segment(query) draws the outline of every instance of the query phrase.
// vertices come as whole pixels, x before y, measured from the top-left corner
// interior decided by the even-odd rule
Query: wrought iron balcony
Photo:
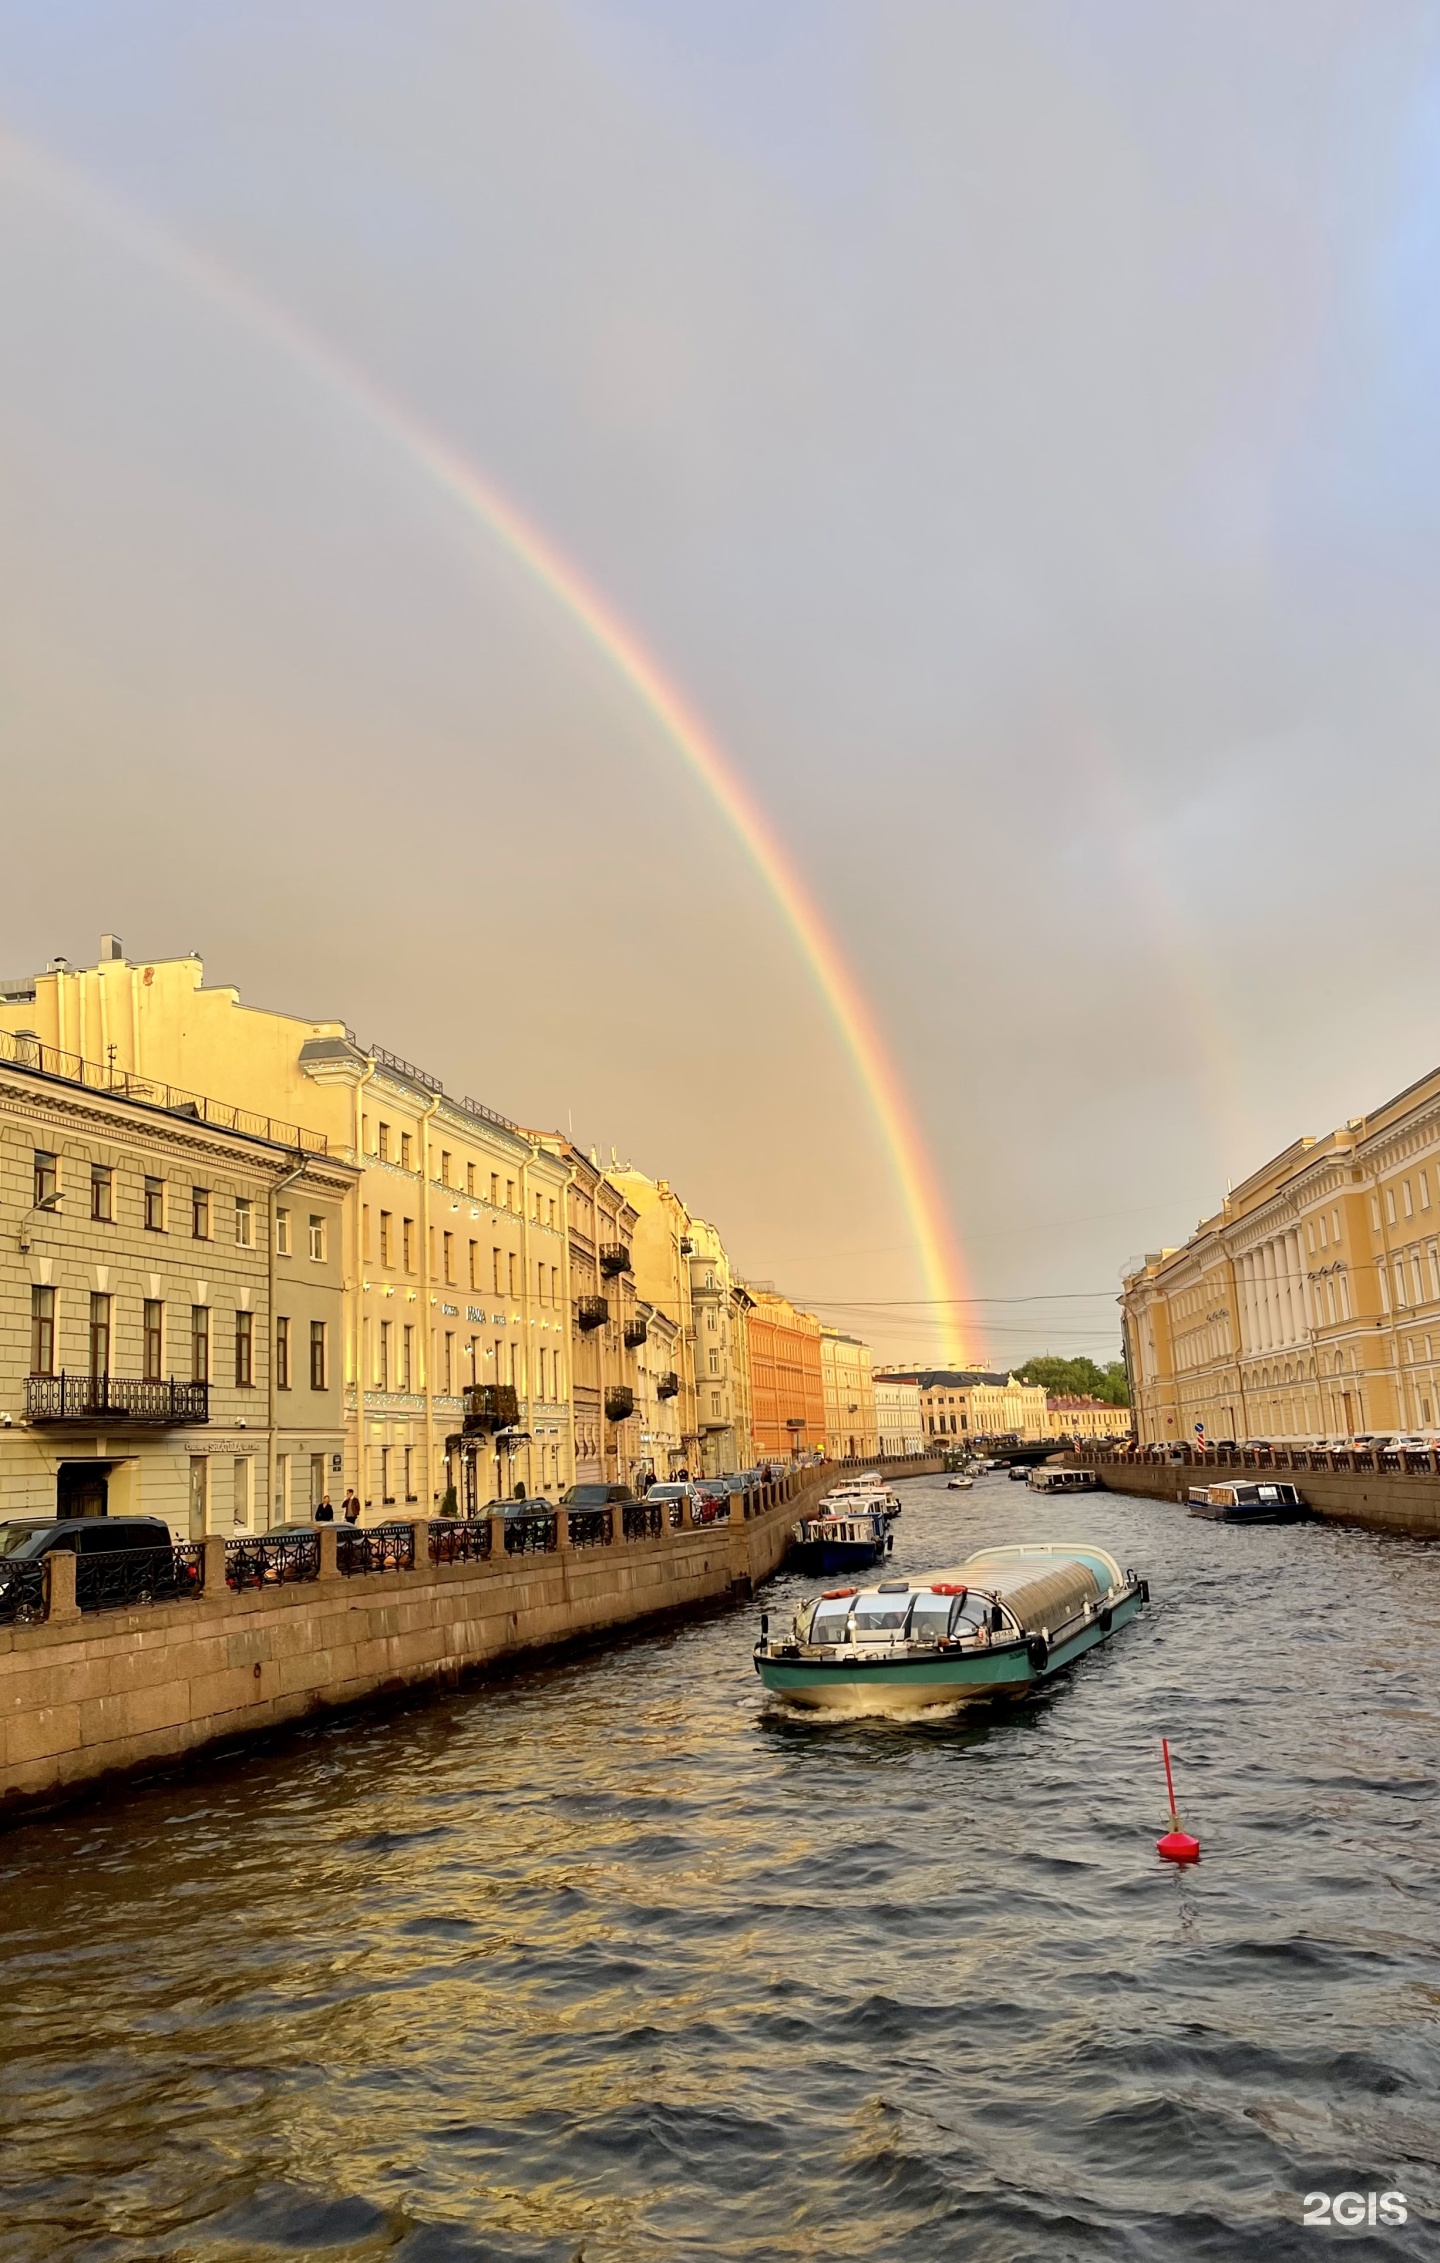
[[[609,1300],[602,1295],[583,1295],[576,1299],[576,1323],[582,1331],[588,1332],[606,1324],[609,1317]]]
[[[493,1432],[516,1425],[519,1419],[518,1391],[512,1386],[496,1384],[478,1384],[465,1387],[463,1435],[470,1436]]]
[[[630,1250],[623,1244],[603,1245],[598,1252],[601,1275],[607,1278],[614,1278],[632,1270],[632,1262]]]
[[[621,1422],[633,1415],[635,1407],[634,1391],[627,1386],[613,1386],[607,1389],[605,1396],[605,1410],[607,1418],[613,1422]]]
[[[692,1238],[688,1236],[682,1236],[679,1243],[679,1252],[682,1257],[691,1257],[694,1253],[694,1243]]]
[[[109,1426],[163,1427],[208,1423],[208,1383],[148,1380],[110,1376],[71,1375],[63,1373],[55,1376],[32,1376],[26,1379],[26,1413],[31,1423],[51,1425],[86,1425],[102,1420]]]
[[[669,1399],[678,1395],[680,1390],[680,1377],[675,1371],[667,1371],[656,1378],[656,1395],[658,1399]]]
[[[643,1319],[634,1316],[624,1324],[623,1339],[625,1346],[633,1349],[645,1343],[648,1336],[648,1323]]]

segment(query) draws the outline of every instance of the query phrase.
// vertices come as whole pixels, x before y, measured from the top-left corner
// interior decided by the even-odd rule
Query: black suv
[[[561,1506],[583,1510],[602,1509],[609,1506],[632,1502],[635,1497],[629,1486],[620,1484],[582,1483],[571,1486],[561,1497]]]
[[[59,1519],[13,1519],[0,1524],[0,1615],[16,1616],[5,1604],[20,1605],[22,1593],[35,1587],[37,1572],[25,1570],[59,1549],[77,1553],[76,1600],[82,1609],[176,1594],[182,1584],[169,1525],[157,1517],[104,1517]]]

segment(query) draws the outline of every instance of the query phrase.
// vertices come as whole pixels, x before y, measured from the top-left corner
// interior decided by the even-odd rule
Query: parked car
[[[581,1510],[595,1510],[632,1501],[636,1498],[628,1485],[587,1482],[573,1485],[561,1496],[561,1506]]]
[[[0,1603],[20,1584],[23,1568],[61,1551],[76,1553],[76,1600],[83,1608],[174,1594],[182,1579],[198,1580],[198,1572],[177,1574],[177,1558],[169,1525],[161,1518],[104,1516],[61,1519],[17,1519],[0,1526]]]

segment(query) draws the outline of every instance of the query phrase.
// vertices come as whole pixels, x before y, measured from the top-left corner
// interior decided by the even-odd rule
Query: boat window
[[[809,1637],[810,1641],[817,1644],[842,1642],[846,1637],[850,1608],[850,1598],[839,1598],[831,1600],[821,1600],[816,1607]]]
[[[956,1597],[923,1593],[915,1597],[909,1628],[910,1639],[919,1642],[938,1642],[948,1635],[951,1616],[956,1604]]]
[[[855,1600],[855,1629],[857,1633],[871,1634],[901,1629],[905,1623],[911,1600],[909,1593],[895,1595],[863,1594]]]

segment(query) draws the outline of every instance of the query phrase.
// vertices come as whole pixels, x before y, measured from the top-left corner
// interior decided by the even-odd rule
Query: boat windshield
[[[905,1624],[911,1599],[908,1592],[893,1595],[863,1594],[856,1598],[854,1616],[856,1634],[873,1634],[900,1630]]]
[[[839,1643],[845,1640],[850,1610],[850,1597],[830,1599],[822,1599],[816,1606],[811,1626],[809,1638],[812,1644]]]
[[[939,1595],[924,1591],[914,1599],[909,1629],[910,1639],[919,1642],[938,1642],[948,1635],[951,1616],[958,1599],[951,1595]]]

